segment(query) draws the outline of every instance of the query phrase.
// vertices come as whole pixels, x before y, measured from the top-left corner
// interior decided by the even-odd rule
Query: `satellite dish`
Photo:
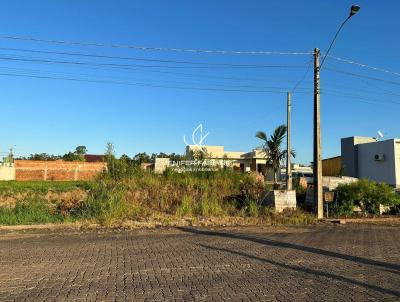
[[[378,137],[377,138],[378,140],[383,138],[384,136],[384,134],[380,131],[378,129],[377,133]]]

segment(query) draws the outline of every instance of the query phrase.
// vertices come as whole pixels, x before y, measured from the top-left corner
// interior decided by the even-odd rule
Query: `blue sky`
[[[188,135],[202,122],[205,132],[211,132],[203,144],[224,145],[227,150],[247,151],[259,145],[254,132],[261,130],[271,133],[274,128],[286,120],[286,90],[292,88],[305,74],[311,57],[303,55],[286,56],[205,54],[82,46],[21,41],[0,38],[1,123],[0,153],[14,145],[17,156],[40,152],[60,154],[73,150],[77,145],[86,145],[90,153],[103,153],[108,140],[114,144],[117,154],[133,155],[139,152],[184,152],[183,135]],[[198,49],[310,52],[316,47],[326,50],[337,28],[348,13],[351,1],[108,1],[2,1],[0,13],[0,36],[15,36],[72,41],[88,41],[109,44],[121,44]],[[397,121],[400,101],[400,79],[396,76],[329,59],[321,73],[323,158],[340,154],[340,138],[353,135],[374,136],[379,129],[388,137],[400,137],[400,125]],[[400,1],[387,1],[357,1],[362,10],[344,28],[331,54],[340,57],[400,72],[400,45],[398,41]],[[297,162],[308,163],[312,158],[312,94],[308,93],[312,87],[312,68],[293,96],[293,145],[297,152]],[[292,66],[284,68],[249,68],[225,67],[199,68],[195,65],[73,56],[26,52],[20,50],[32,50],[130,57],[142,59],[174,60],[211,63]],[[131,70],[66,64],[44,63],[43,60],[136,65]],[[109,84],[104,81],[139,83],[154,85],[196,88],[196,90]],[[26,76],[59,77],[103,81],[102,83],[31,78]],[[390,83],[351,76],[329,70],[328,68],[354,73],[397,83]],[[275,90],[281,93],[251,92],[247,90]],[[247,91],[219,91],[234,89]]]

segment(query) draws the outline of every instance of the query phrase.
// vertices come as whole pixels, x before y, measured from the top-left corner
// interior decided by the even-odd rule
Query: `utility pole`
[[[315,48],[314,51],[314,125],[313,160],[313,177],[314,195],[313,193],[314,201],[314,211],[316,212],[318,220],[323,218],[323,204],[322,181],[322,175],[321,144],[320,103],[320,69],[319,60],[320,52],[318,48]]]
[[[289,91],[287,94],[287,147],[286,172],[286,190],[291,192],[292,188],[292,182],[291,161],[291,94]]]
[[[314,201],[314,212],[316,212],[318,220],[323,218],[323,201],[322,178],[321,141],[320,108],[320,71],[341,30],[350,18],[356,14],[360,10],[360,6],[356,5],[352,5],[351,7],[349,16],[344,20],[338,29],[329,47],[322,60],[321,66],[319,60],[320,52],[318,48],[314,48],[314,129],[313,162],[313,177],[314,195],[313,193]]]

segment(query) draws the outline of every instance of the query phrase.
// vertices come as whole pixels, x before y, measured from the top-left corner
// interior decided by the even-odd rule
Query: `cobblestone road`
[[[186,228],[170,230],[136,231],[10,233],[0,235],[0,301],[219,301],[223,300],[238,301],[400,301],[400,226],[344,225],[300,228],[244,228],[211,230]]]

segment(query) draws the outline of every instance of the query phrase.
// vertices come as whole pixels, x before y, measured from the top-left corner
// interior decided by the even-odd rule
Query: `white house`
[[[400,139],[391,139],[379,141],[374,138],[366,137],[348,137],[341,140],[342,165],[344,169],[344,175],[353,177],[370,179],[379,182],[384,182],[395,187],[400,187]]]

